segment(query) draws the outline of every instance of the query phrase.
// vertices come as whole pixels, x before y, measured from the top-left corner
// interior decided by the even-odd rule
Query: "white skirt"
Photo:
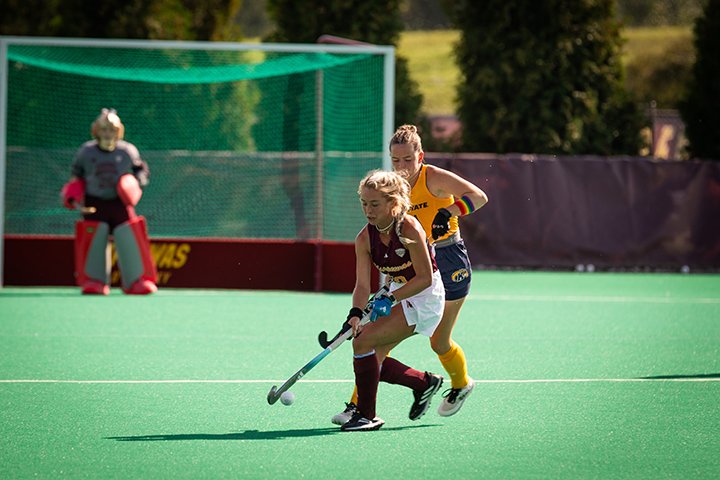
[[[408,326],[415,326],[415,333],[421,334],[430,337],[434,332],[441,320],[444,311],[445,291],[440,272],[437,271],[433,273],[433,278],[431,286],[411,297],[400,301],[406,318]],[[405,284],[394,282],[390,282],[390,289],[391,293]]]

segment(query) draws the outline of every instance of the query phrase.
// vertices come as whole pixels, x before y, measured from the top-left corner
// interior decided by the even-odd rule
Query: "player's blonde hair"
[[[393,216],[395,220],[395,230],[402,243],[412,243],[413,241],[406,238],[401,235],[401,226],[405,215],[411,207],[411,203],[410,196],[411,188],[407,180],[401,175],[393,171],[373,170],[368,173],[359,184],[358,193],[360,195],[364,187],[370,189],[380,192],[384,198],[388,200],[392,206]]]
[[[392,148],[393,145],[400,144],[408,144],[412,145],[415,152],[419,152],[422,151],[422,141],[415,125],[406,124],[397,128],[390,141],[389,147]]]

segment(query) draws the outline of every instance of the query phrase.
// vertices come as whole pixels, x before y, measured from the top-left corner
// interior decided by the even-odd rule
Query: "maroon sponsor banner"
[[[510,268],[573,269],[580,265],[600,270],[661,270],[720,271],[720,161],[656,161],[641,157],[560,157],[548,155],[428,154],[427,161],[455,172],[480,186],[489,195],[489,203],[481,211],[460,219],[463,234],[474,268]],[[271,289],[350,292],[355,282],[353,243],[219,239],[151,239],[153,256],[158,267],[159,287]],[[73,285],[73,241],[71,237],[7,236],[5,240],[5,284],[10,285]]]
[[[354,249],[353,243],[331,242],[270,241],[227,239],[165,239],[151,238],[151,250],[157,269],[159,287],[184,288],[264,289],[351,292],[355,282]],[[35,236],[5,235],[4,281],[6,285],[29,286],[67,286],[75,284],[74,274],[73,238],[69,236]],[[120,281],[115,252],[113,248],[112,284],[118,286]]]
[[[720,265],[720,161],[655,161],[642,157],[602,157],[596,156],[560,157],[548,155],[437,154],[425,155],[428,162],[451,170],[478,185],[488,194],[489,202],[481,211],[460,220],[463,235],[474,267],[553,268],[565,269],[590,264],[593,268],[627,270],[645,269],[678,271],[687,265],[692,271],[718,271]]]

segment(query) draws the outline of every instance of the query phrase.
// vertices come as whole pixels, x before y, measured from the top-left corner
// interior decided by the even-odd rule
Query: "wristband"
[[[463,216],[472,213],[475,209],[474,205],[468,196],[464,195],[453,204],[453,205],[457,206],[460,212],[460,216]]]
[[[348,315],[346,320],[349,320],[354,317],[362,318],[365,312],[361,309],[357,307],[352,307]]]

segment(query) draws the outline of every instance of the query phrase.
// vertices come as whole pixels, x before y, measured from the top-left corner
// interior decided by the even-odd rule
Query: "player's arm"
[[[137,178],[138,182],[141,187],[145,187],[149,182],[149,177],[150,173],[146,163],[142,161],[142,165],[133,165],[133,175]]]
[[[116,189],[119,197],[125,205],[133,207],[137,205],[142,196],[142,188],[148,184],[149,174],[149,169],[144,161],[140,157],[139,152],[134,145],[127,143],[125,146],[125,150],[131,160],[131,167],[132,173],[128,173],[119,177]]]
[[[358,234],[355,240],[356,272],[356,279],[352,297],[353,307],[364,308],[370,295],[371,285],[372,263],[369,236],[366,225]]]
[[[140,156],[138,149],[133,144],[127,143],[127,152],[131,159],[131,163],[132,173],[138,181],[140,187],[145,187],[149,182],[150,171],[147,164]]]
[[[433,166],[428,166],[429,171],[428,176],[428,184],[430,189],[433,194],[439,197],[447,197],[451,195],[459,200],[464,198],[468,201],[469,205],[460,205],[457,201],[446,209],[454,216],[458,216],[467,215],[482,208],[488,202],[488,198],[485,192],[476,185],[452,172]]]
[[[65,183],[61,190],[61,199],[64,206],[69,209],[75,209],[78,204],[84,203],[85,189],[85,182],[84,178],[85,174],[81,159],[81,149],[75,156],[71,166],[71,176],[67,183]]]
[[[84,179],[72,176],[68,182],[61,188],[61,199],[64,206],[69,209],[75,209],[79,205],[84,204],[85,190],[85,183]]]
[[[76,153],[73,159],[71,166],[71,176],[70,181],[78,179],[83,179],[86,173],[83,162],[85,148],[83,145]]]
[[[60,191],[60,196],[65,207],[73,210],[76,206],[85,202],[85,170],[82,165],[82,147],[75,155],[70,170],[70,178]]]
[[[476,185],[457,175],[447,170],[432,166],[428,166],[428,187],[433,194],[439,197],[448,197],[452,195],[457,201],[447,207],[439,209],[433,221],[432,228],[432,235],[435,240],[448,232],[449,228],[449,219],[454,216],[458,217],[471,214],[484,206],[489,201],[486,193]]]
[[[421,225],[415,218],[410,215],[406,215],[402,227],[402,236],[413,242],[403,245],[407,249],[415,271],[415,276],[402,286],[393,292],[394,297],[398,301],[414,296],[429,287],[432,283],[432,265],[429,252],[426,243],[426,235]]]
[[[357,235],[355,241],[356,273],[356,278],[352,296],[352,307],[348,315],[347,322],[353,329],[353,336],[356,336],[363,328],[358,324],[363,315],[363,309],[367,303],[371,288],[372,262],[370,250],[370,241],[366,226]]]

